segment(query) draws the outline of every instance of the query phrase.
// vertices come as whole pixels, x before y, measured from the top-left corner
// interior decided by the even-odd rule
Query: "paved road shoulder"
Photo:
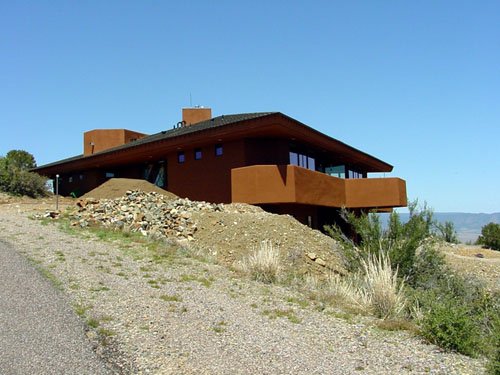
[[[83,324],[70,308],[63,295],[47,280],[41,275],[19,254],[7,243],[0,241],[0,374],[104,374],[108,373],[104,365],[93,351],[85,335]]]

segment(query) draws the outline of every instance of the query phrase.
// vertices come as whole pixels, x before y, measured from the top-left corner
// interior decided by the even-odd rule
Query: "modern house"
[[[357,210],[370,210],[389,211],[395,207],[407,206],[405,180],[397,178],[367,178],[370,172],[391,172],[393,167],[387,163],[317,131],[302,123],[279,112],[251,113],[224,115],[212,118],[210,108],[184,108],[182,120],[172,129],[149,135],[123,129],[101,129],[84,132],[83,154],[39,167],[34,171],[53,179],[59,174],[59,192],[63,195],[82,195],[113,177],[145,179],[181,197],[220,203],[241,202],[258,205],[271,212],[291,214],[300,221],[313,227],[319,227],[331,221],[341,207]]]

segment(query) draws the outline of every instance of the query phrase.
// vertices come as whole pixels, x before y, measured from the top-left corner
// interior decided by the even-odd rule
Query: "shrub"
[[[6,192],[16,195],[27,196],[34,198],[48,196],[48,191],[46,185],[47,179],[35,173],[30,172],[23,170],[14,170],[11,175],[9,183]]]
[[[325,227],[327,233],[340,242],[342,246],[345,267],[349,270],[355,272],[361,268],[362,260],[373,254],[377,255],[385,251],[391,260],[394,269],[398,269],[403,278],[411,272],[417,251],[432,234],[431,230],[433,225],[432,211],[425,206],[419,210],[416,201],[409,204],[410,214],[408,222],[402,223],[397,212],[391,213],[387,230],[383,230],[379,216],[373,213],[357,216],[353,213],[346,210],[341,210],[341,216],[353,230],[357,237],[355,241],[344,234],[338,226]]]
[[[493,348],[494,348],[487,366],[487,374],[492,375],[500,375],[500,320],[499,316],[494,327],[493,338]]]
[[[441,271],[434,276],[429,276],[426,280],[422,277],[425,282],[418,284],[415,289],[410,290],[423,315],[421,322],[422,333],[429,341],[449,350],[454,350],[467,355],[484,354],[494,356],[494,349],[497,345],[495,337],[496,328],[498,324],[500,313],[499,298],[484,289],[483,285],[476,280],[470,278],[466,279],[458,274],[454,274],[447,266],[443,266]]]
[[[250,275],[253,279],[268,283],[272,283],[278,280],[279,275],[281,271],[281,266],[280,253],[278,248],[273,246],[270,241],[262,241],[259,248],[244,258],[240,264],[242,271]]]
[[[480,332],[477,326],[471,318],[466,306],[462,305],[459,301],[447,298],[443,300],[436,299],[432,302],[430,308],[425,315],[422,321],[422,333],[425,338],[445,349],[457,351],[463,354],[472,356],[477,354],[479,350],[480,339]]]
[[[407,284],[413,288],[422,289],[431,289],[437,287],[440,279],[447,271],[447,267],[445,261],[445,256],[430,244],[425,244],[419,248],[415,255],[413,265],[407,276]]]
[[[20,150],[10,150],[5,157],[0,157],[0,190],[15,195],[26,195],[34,198],[48,195],[46,184],[47,179],[35,173],[29,172],[28,169],[36,167],[35,159],[30,153]]]
[[[436,223],[436,225],[435,226],[438,232],[438,236],[444,240],[445,242],[452,243],[459,243],[456,231],[453,223],[449,221],[447,221],[443,223]]]
[[[465,278],[453,273],[450,267],[446,265],[444,257],[437,249],[433,240],[435,234],[434,229],[439,227],[432,218],[432,213],[427,207],[417,211],[416,203],[410,203],[410,217],[408,223],[402,223],[397,213],[391,213],[387,229],[383,231],[379,218],[374,214],[357,216],[346,211],[342,211],[342,216],[356,234],[356,241],[342,233],[338,227],[325,228],[334,238],[340,241],[346,268],[356,275],[364,275],[360,284],[353,283],[356,278],[347,279],[348,284],[341,286],[341,282],[337,281],[337,285],[333,284],[337,291],[337,296],[355,297],[367,306],[378,316],[384,317],[403,312],[404,300],[401,283],[398,287],[396,275],[405,280],[406,299],[414,302],[410,304],[406,303],[408,315],[413,317],[421,326],[421,332],[429,341],[449,350],[454,350],[467,355],[485,354],[491,358],[490,366],[495,372],[498,367],[498,330],[500,311],[500,298],[490,293],[471,277]],[[441,235],[445,239],[452,240],[452,225],[444,225]],[[496,226],[490,225],[484,230],[481,242],[486,237],[492,237],[491,232],[496,232]],[[387,267],[388,258],[392,263],[393,274],[380,271]],[[370,284],[368,274],[382,281]],[[387,261],[380,255],[388,255]],[[399,298],[403,303],[393,302]],[[379,285],[387,285],[383,289]]]
[[[494,223],[492,222],[482,227],[481,234],[478,238],[477,243],[486,247],[496,250],[500,250],[500,224]]]

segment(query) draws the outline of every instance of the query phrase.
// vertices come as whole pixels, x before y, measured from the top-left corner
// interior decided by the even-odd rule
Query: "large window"
[[[295,165],[312,170],[316,170],[315,162],[315,158],[306,155],[294,152],[290,152],[289,155],[290,164]]]

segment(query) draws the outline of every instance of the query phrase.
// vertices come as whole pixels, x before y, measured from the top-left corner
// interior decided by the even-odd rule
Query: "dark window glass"
[[[215,146],[215,155],[218,156],[222,156],[223,154],[223,146],[220,144],[216,145]]]
[[[178,163],[184,163],[185,161],[185,153],[181,151],[182,152],[178,152],[177,157],[178,155]]]
[[[195,148],[194,155],[195,160],[199,160],[202,159],[202,150],[200,149],[196,149]]]
[[[298,165],[298,154],[294,152],[290,152],[289,154],[290,160],[290,164],[293,165]]]

